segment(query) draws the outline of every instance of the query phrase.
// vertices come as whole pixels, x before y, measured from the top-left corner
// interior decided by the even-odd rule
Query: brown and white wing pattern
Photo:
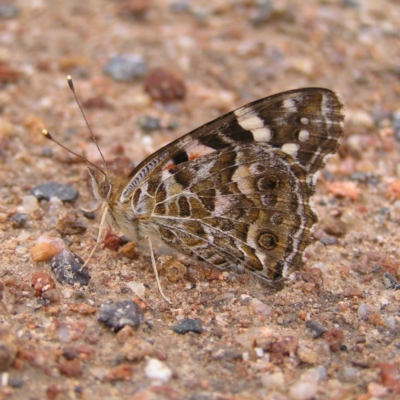
[[[130,175],[131,180],[122,192],[119,201],[120,211],[129,207],[129,218],[135,220],[139,227],[150,227],[166,244],[180,252],[201,260],[220,269],[246,270],[268,280],[284,279],[301,266],[303,252],[310,243],[312,228],[318,220],[312,204],[316,173],[323,168],[328,157],[337,151],[343,132],[343,107],[336,94],[330,90],[319,88],[305,88],[282,93],[253,102],[204,125],[164,147],[142,162]]]

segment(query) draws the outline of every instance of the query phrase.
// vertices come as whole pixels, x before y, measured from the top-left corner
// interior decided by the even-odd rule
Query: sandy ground
[[[1,398],[26,399],[305,399],[392,399],[400,397],[399,352],[399,292],[384,283],[385,272],[399,279],[400,163],[400,6],[396,0],[310,1],[133,1],[2,1],[0,7],[0,284],[2,299],[0,342]],[[119,239],[109,235],[107,245],[96,252],[89,265],[91,279],[89,285],[57,283],[49,261],[35,262],[31,252],[42,238],[86,258],[92,248],[99,227],[99,215],[94,219],[83,218],[80,208],[93,206],[85,164],[39,135],[44,126],[64,144],[93,161],[100,159],[65,79],[71,73],[89,121],[107,160],[121,171],[135,165],[162,146],[194,128],[249,101],[289,89],[310,86],[328,87],[339,93],[346,107],[345,139],[337,156],[331,159],[319,179],[315,201],[320,218],[315,241],[307,250],[307,261],[294,282],[277,292],[251,277],[206,270],[189,261],[178,264],[174,275],[166,268],[160,271],[161,284],[173,303],[170,307],[158,294],[148,252],[120,246]],[[117,333],[98,320],[101,305],[134,299],[143,309],[144,320],[136,329],[128,327]],[[119,81],[105,73],[105,66],[116,56],[141,56],[146,70],[130,81]],[[80,192],[74,202],[36,201],[29,192],[39,184],[51,181],[70,185]],[[172,95],[169,91],[165,103],[155,100],[145,88],[156,84],[148,76],[155,68],[165,68],[171,76]],[[187,319],[201,330],[180,335],[172,329]],[[145,131],[154,120],[159,128]]]

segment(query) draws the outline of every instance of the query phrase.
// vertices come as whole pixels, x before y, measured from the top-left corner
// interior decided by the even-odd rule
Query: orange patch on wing
[[[193,153],[189,155],[189,160],[194,160],[198,158],[202,157],[203,154],[195,153]]]
[[[170,169],[176,166],[176,165],[175,163],[171,163],[167,165],[163,168],[162,172],[163,171],[165,171]]]

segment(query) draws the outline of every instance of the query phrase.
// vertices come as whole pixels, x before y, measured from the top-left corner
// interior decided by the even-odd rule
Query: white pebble
[[[306,400],[314,398],[317,392],[318,387],[316,383],[307,382],[299,381],[292,385],[289,390],[289,395],[291,399],[296,400]]]
[[[28,196],[24,196],[22,200],[22,206],[25,212],[29,214],[39,209],[39,205],[38,201],[36,197],[32,195],[26,195]]]
[[[367,318],[370,313],[370,309],[368,305],[364,303],[361,303],[359,306],[357,311],[360,318],[365,319],[363,318]]]
[[[150,358],[145,369],[145,372],[146,376],[150,379],[154,379],[159,380],[164,382],[168,382],[171,378],[172,376],[172,372],[170,368],[164,363],[157,359],[151,358]]]
[[[389,317],[385,318],[384,322],[387,327],[393,330],[396,330],[396,320],[394,316],[387,316]]]
[[[271,314],[272,310],[268,305],[255,298],[252,298],[250,302],[250,305],[254,312],[261,315],[266,318]]]
[[[254,351],[256,354],[258,358],[262,358],[264,355],[264,350],[262,348],[258,347],[254,347]]]
[[[143,283],[139,282],[131,281],[132,282],[128,282],[126,285],[133,293],[140,297],[143,297],[145,293],[145,287]]]
[[[282,372],[271,373],[266,373],[262,375],[261,380],[265,388],[272,390],[279,390],[277,391],[284,389],[285,385],[285,383],[284,376]]]
[[[18,236],[17,239],[18,242],[23,243],[27,241],[30,237],[32,235],[28,231],[22,230]]]

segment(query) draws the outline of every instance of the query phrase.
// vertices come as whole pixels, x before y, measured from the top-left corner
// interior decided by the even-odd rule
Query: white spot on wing
[[[266,127],[264,128],[263,128],[252,130],[251,131],[253,134],[254,140],[258,142],[267,142],[271,139],[272,135],[270,129]]]
[[[302,129],[304,130],[300,130],[299,135],[299,139],[301,142],[305,142],[309,139],[310,135],[309,131]]]
[[[285,99],[283,102],[283,107],[288,111],[293,112],[297,112],[296,102],[292,99],[288,98],[290,99]]]
[[[294,158],[296,159],[297,158],[297,154],[299,149],[299,145],[295,143],[286,143],[288,144],[284,144],[281,148],[281,150],[290,155]]]
[[[212,148],[204,145],[199,144],[197,140],[196,143],[195,143],[186,149],[186,152],[188,156],[189,160],[195,159],[206,155],[214,152],[216,150]]]
[[[244,129],[252,132],[255,141],[260,141],[264,142],[270,140],[272,136],[271,131],[264,123],[262,119],[255,114],[254,111],[248,108],[241,108],[234,112],[237,118],[238,124]]]
[[[302,124],[307,125],[309,123],[309,119],[306,117],[302,117],[300,121],[301,121]]]

